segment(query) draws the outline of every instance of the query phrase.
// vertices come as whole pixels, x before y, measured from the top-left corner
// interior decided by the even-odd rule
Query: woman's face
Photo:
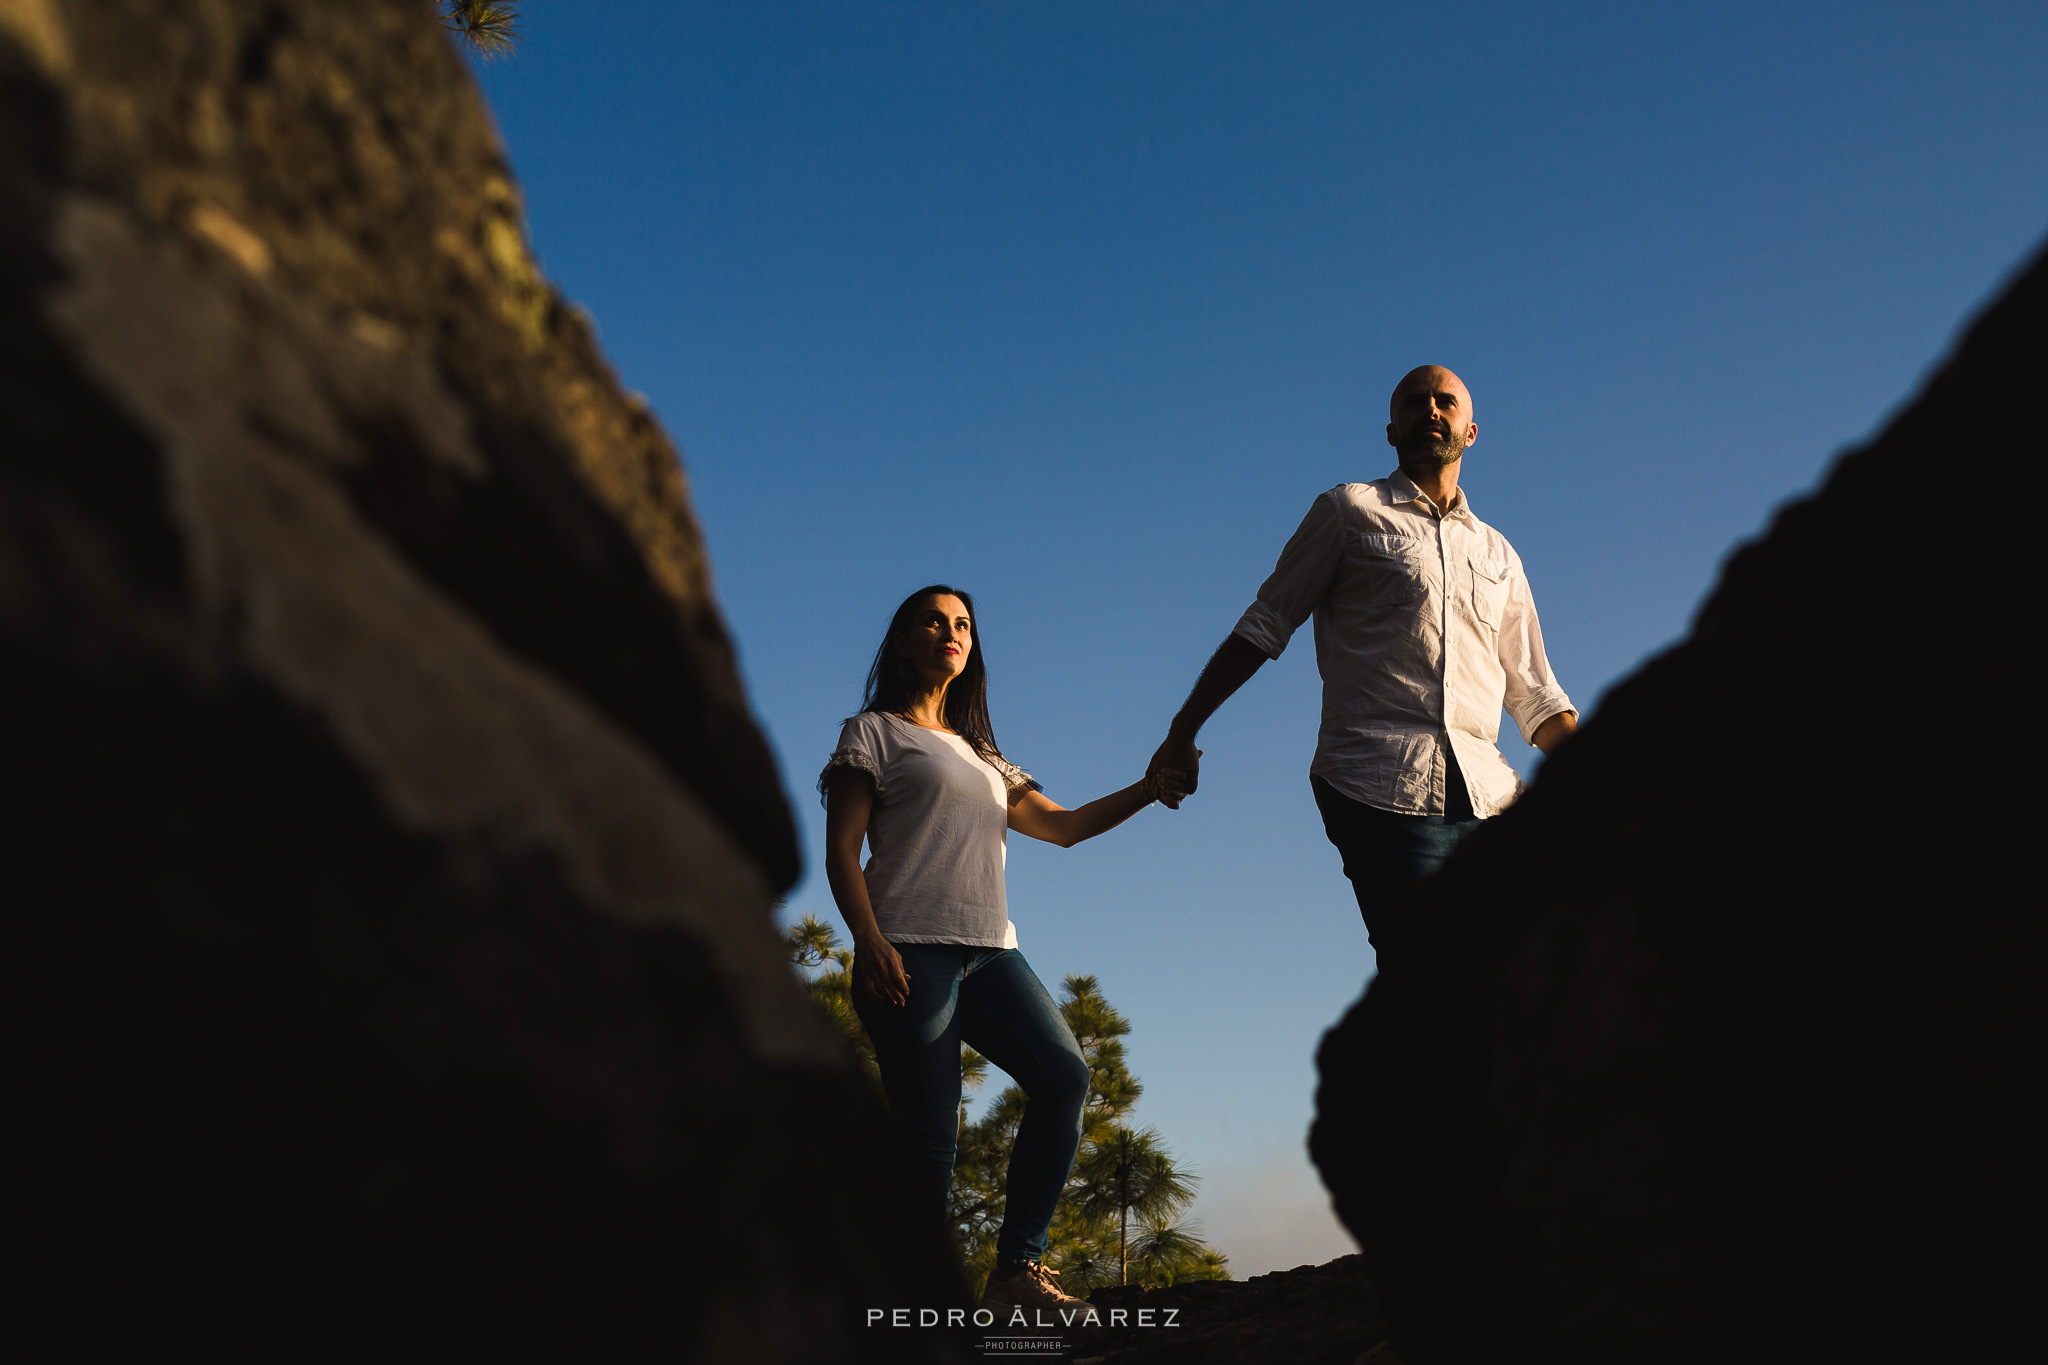
[[[897,649],[927,684],[936,685],[949,682],[963,671],[973,646],[972,622],[965,605],[959,598],[948,594],[933,594],[915,611],[908,627],[896,637]]]

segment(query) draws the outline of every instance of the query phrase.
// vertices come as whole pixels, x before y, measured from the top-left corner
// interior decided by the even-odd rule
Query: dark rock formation
[[[128,1337],[231,1359],[626,1358],[783,1361],[926,1356],[862,1331],[864,1306],[954,1302],[961,1291],[937,1233],[894,1212],[881,1113],[782,963],[768,909],[798,868],[789,812],[741,692],[672,449],[643,407],[620,391],[580,318],[537,275],[490,121],[425,0],[0,0],[0,705],[10,720],[6,862],[5,1318],[11,1359],[113,1358]]]
[[[1483,829],[1407,908],[1407,934],[1370,990],[1323,1046],[1314,1156],[1385,1292],[1396,1344],[1412,1362],[1997,1359],[2034,1351],[2048,1164],[2048,919],[2023,822],[2035,808],[2019,679],[2034,577],[2032,396],[2048,372],[2048,261],[2038,260],[1978,321],[1914,404],[1732,559],[1688,639],[1617,688],[1517,807]]]
[[[1105,1315],[1112,1309],[1127,1310],[1123,1321],[1074,1338],[1073,1360],[1098,1365],[1402,1365],[1389,1346],[1377,1294],[1360,1256],[1353,1255],[1318,1266],[1304,1266],[1238,1281],[1197,1282],[1155,1289],[1118,1286],[1095,1291],[1088,1299]],[[1148,1325],[1141,1325],[1136,1313],[1140,1308],[1152,1310]]]
[[[1321,1265],[1307,1265],[1237,1281],[1202,1281],[1166,1287],[1114,1286],[1094,1290],[1087,1296],[1097,1321],[1090,1327],[1081,1308],[1065,1321],[1053,1310],[1041,1309],[979,1327],[968,1324],[924,1329],[927,1335],[947,1337],[962,1357],[1057,1359],[1075,1365],[1403,1365],[1389,1341],[1377,1291],[1360,1256],[1352,1255]],[[907,1325],[894,1331],[902,1337],[919,1329]]]

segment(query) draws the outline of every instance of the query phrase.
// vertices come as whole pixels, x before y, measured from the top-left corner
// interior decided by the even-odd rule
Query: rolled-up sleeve
[[[1279,658],[1295,630],[1306,621],[1334,578],[1342,556],[1341,521],[1327,493],[1316,500],[1281,553],[1275,568],[1232,631],[1272,658]]]
[[[1548,662],[1532,594],[1518,555],[1510,551],[1512,570],[1498,645],[1498,656],[1505,675],[1504,707],[1517,725],[1525,742],[1534,745],[1534,733],[1549,717],[1577,709],[1558,682]]]

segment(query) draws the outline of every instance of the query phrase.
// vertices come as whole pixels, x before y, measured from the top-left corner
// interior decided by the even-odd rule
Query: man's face
[[[1442,467],[1456,462],[1478,435],[1469,390],[1455,374],[1439,366],[1423,366],[1405,376],[1391,396],[1387,440],[1399,453],[1402,467]]]

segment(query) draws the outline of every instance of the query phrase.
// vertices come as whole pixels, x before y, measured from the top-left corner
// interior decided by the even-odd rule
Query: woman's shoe
[[[1003,1313],[1020,1308],[1035,1317],[1035,1310],[1043,1309],[1076,1313],[1089,1309],[1090,1305],[1084,1300],[1063,1293],[1056,1284],[1056,1274],[1035,1260],[1015,1271],[1005,1272],[999,1270],[991,1274],[981,1301],[981,1307]]]

